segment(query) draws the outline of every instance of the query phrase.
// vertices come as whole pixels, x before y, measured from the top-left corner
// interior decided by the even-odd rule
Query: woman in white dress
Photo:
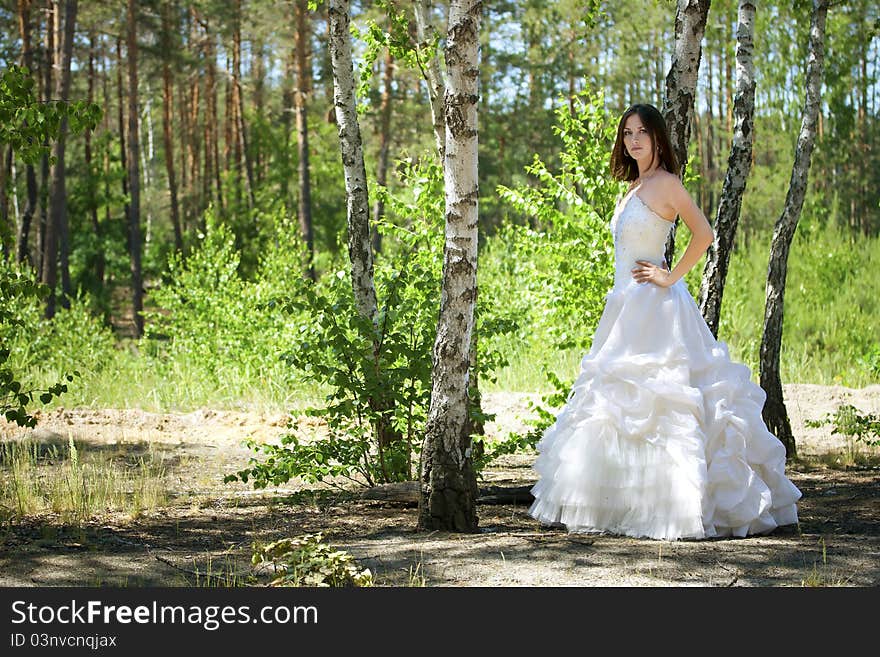
[[[785,475],[785,448],[765,425],[761,413],[767,394],[753,382],[748,366],[731,361],[726,343],[713,337],[683,279],[713,241],[713,230],[676,175],[678,167],[661,113],[652,105],[637,104],[627,109],[620,119],[611,158],[612,176],[631,183],[609,222],[614,241],[615,275],[590,347],[566,402],[537,445],[539,454],[533,466],[540,478],[532,489],[535,500],[528,513],[546,525],[563,525],[571,532],[600,532],[668,540],[754,534],[797,522],[796,502],[802,494]],[[665,244],[675,216],[681,217],[693,235],[679,262],[669,271],[664,259]]]

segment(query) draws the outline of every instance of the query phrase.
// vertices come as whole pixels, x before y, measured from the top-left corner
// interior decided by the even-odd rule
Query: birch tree
[[[767,395],[762,414],[769,430],[781,440],[789,457],[796,456],[796,445],[784,402],[780,373],[780,356],[783,326],[784,302],[788,255],[804,201],[821,100],[820,94],[823,72],[825,25],[829,0],[813,0],[809,38],[805,96],[802,119],[788,191],[782,212],[775,224],[770,250],[763,331],[760,349],[760,383]]]
[[[666,95],[662,112],[666,122],[671,144],[681,168],[676,174],[683,176],[687,160],[687,147],[689,140],[701,54],[701,43],[703,36],[711,0],[678,0],[675,21],[675,44],[670,69],[666,79]],[[667,240],[665,257],[667,262],[673,262],[674,250],[678,219],[676,217]]]
[[[477,110],[479,70],[479,37],[482,3],[478,0],[451,0],[445,54],[448,81],[445,90],[445,151],[444,164],[446,219],[440,314],[433,354],[432,392],[421,456],[420,471],[419,528],[472,532],[477,530],[476,500],[477,488],[469,430],[468,380],[471,339],[474,328],[477,273],[478,206]]]
[[[734,101],[735,126],[728,165],[714,226],[715,240],[707,252],[699,298],[699,305],[703,316],[713,335],[717,337],[724,287],[729,264],[731,250],[739,218],[743,196],[751,166],[754,120],[755,81],[753,59],[753,38],[756,6],[751,0],[740,0],[738,11],[736,61],[736,93]]]
[[[361,134],[357,115],[350,32],[350,0],[330,0],[328,4],[331,63],[333,71],[335,113],[343,164],[347,203],[347,232],[353,294],[357,311],[361,316],[370,320],[376,329],[373,345],[373,355],[378,368],[380,344],[378,337],[378,312],[370,231],[370,217],[368,191]],[[402,434],[391,425],[393,401],[377,395],[369,400],[370,408],[379,414],[375,426],[381,459],[385,447],[402,439]]]
[[[420,68],[427,84],[429,101],[432,115],[432,124],[437,149],[442,163],[444,158],[446,137],[444,101],[446,83],[443,77],[438,56],[433,49],[437,41],[437,35],[430,20],[430,8],[432,3],[428,0],[414,0],[414,9],[417,39],[417,55]]]

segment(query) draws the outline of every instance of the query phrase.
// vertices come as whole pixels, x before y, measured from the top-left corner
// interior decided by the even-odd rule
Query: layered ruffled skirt
[[[726,343],[714,339],[683,280],[667,288],[634,281],[609,293],[589,353],[582,359],[581,369],[565,404],[537,445],[539,454],[533,466],[540,478],[532,489],[535,500],[528,513],[545,524],[563,524],[572,532],[602,532],[659,539],[700,538],[766,533],[778,526],[797,523],[796,503],[802,494],[785,475],[785,447],[768,429],[761,414],[767,393],[751,381],[749,367],[731,361]]]

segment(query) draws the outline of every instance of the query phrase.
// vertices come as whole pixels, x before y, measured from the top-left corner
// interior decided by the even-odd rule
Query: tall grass
[[[39,513],[56,513],[63,523],[78,525],[87,521],[96,514],[109,511],[124,511],[132,517],[167,504],[164,467],[151,447],[147,455],[119,463],[110,462],[105,455],[84,451],[70,436],[66,445],[46,444],[33,439],[0,442],[0,511],[6,519],[13,520]]]

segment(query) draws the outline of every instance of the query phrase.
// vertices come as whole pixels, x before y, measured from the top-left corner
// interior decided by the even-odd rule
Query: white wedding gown
[[[683,279],[665,289],[651,282],[638,283],[630,273],[640,259],[663,265],[665,243],[672,224],[652,211],[634,191],[617,207],[611,222],[615,254],[615,277],[590,347],[567,401],[537,445],[539,454],[533,466],[540,478],[531,490],[535,499],[528,514],[545,524],[566,526],[572,532],[600,532],[659,539],[700,538],[766,533],[778,526],[796,523],[799,491],[785,475],[785,448],[766,426],[761,415],[767,393],[751,380],[748,366],[730,361],[727,343],[714,339]]]

